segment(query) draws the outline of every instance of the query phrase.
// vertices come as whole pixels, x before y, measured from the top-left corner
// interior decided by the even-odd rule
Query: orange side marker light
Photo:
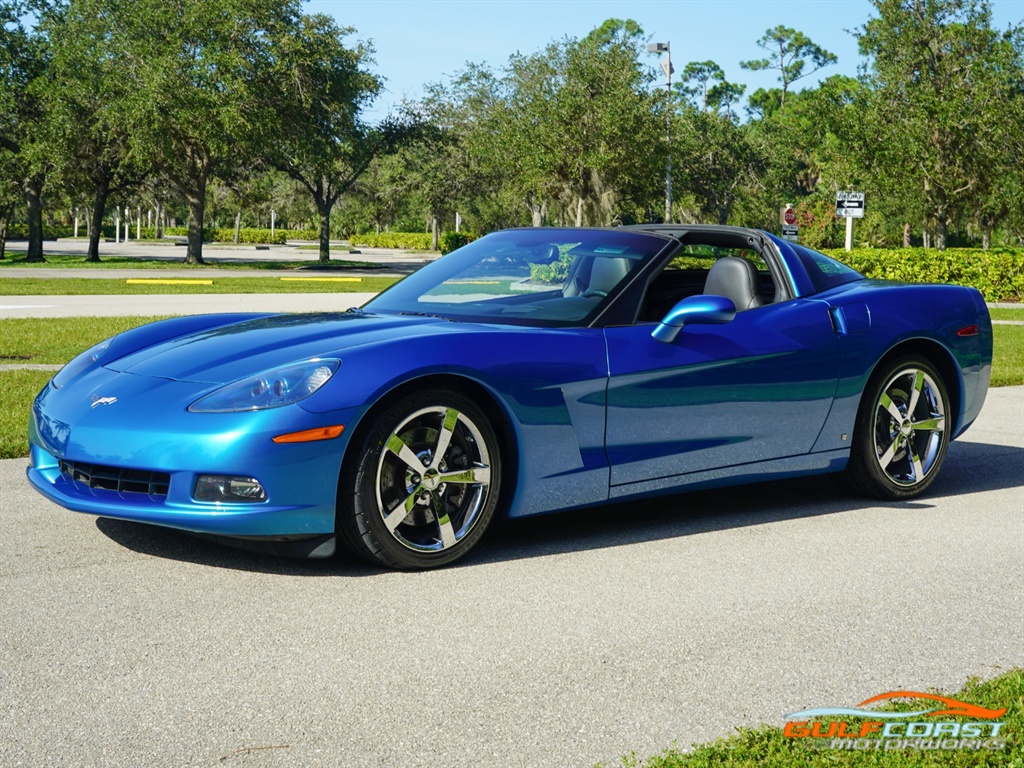
[[[344,430],[344,425],[336,425],[332,426],[322,427],[280,435],[272,438],[274,443],[298,443],[332,439],[336,438],[342,434]]]

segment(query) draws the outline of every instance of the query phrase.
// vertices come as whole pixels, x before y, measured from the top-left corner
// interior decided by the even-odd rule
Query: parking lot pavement
[[[841,495],[824,479],[700,493],[497,525],[464,563],[427,574],[386,572],[346,559],[298,563],[228,549],[171,531],[80,515],[53,506],[27,488],[24,459],[0,461],[0,766],[380,766],[582,768],[632,752],[642,756],[731,734],[735,725],[781,724],[783,715],[807,707],[852,705],[888,690],[956,690],[971,675],[992,676],[1024,661],[1024,387],[994,389],[978,423],[952,447],[943,473],[926,498],[885,505]]]

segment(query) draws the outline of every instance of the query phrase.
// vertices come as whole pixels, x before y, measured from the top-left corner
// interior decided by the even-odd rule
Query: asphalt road
[[[878,504],[842,495],[824,478],[680,496],[656,503],[622,505],[496,526],[466,562],[444,570],[419,574],[384,572],[346,558],[325,562],[286,561],[230,550],[170,531],[71,513],[49,504],[27,487],[24,460],[0,461],[0,766],[377,766],[581,768],[635,751],[641,756],[730,734],[737,725],[782,724],[783,714],[808,707],[852,705],[888,690],[958,689],[969,675],[989,677],[1024,661],[1024,387],[994,389],[978,424],[952,447],[942,475],[927,497],[910,503]]]

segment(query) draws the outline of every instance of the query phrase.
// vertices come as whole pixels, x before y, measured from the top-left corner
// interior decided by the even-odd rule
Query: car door
[[[825,303],[811,299],[794,299],[737,313],[734,319],[721,325],[686,325],[671,344],[653,339],[651,322],[605,329],[610,374],[607,401],[606,446],[613,486],[678,477],[682,485],[686,474],[808,453],[826,420],[836,389],[840,347]]]

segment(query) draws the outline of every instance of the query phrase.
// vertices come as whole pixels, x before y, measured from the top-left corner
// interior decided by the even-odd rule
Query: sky
[[[795,83],[796,91],[833,74],[855,76],[861,62],[853,32],[876,14],[869,0],[543,0],[309,0],[306,12],[330,14],[343,26],[356,28],[349,40],[371,41],[376,51],[374,71],[385,79],[385,90],[365,117],[379,119],[404,99],[415,100],[423,96],[423,84],[446,81],[469,62],[486,64],[499,71],[513,53],[529,54],[542,50],[548,43],[568,36],[580,38],[609,18],[636,20],[653,42],[670,42],[676,80],[687,62],[713,60],[723,68],[727,81],[747,84],[746,97],[759,88],[778,87],[777,71],[753,72],[739,68],[739,61],[762,58],[765,53],[755,44],[768,29],[781,25],[796,29],[838,57],[838,63]],[[992,0],[994,26],[999,29],[1024,21],[1024,0]]]

